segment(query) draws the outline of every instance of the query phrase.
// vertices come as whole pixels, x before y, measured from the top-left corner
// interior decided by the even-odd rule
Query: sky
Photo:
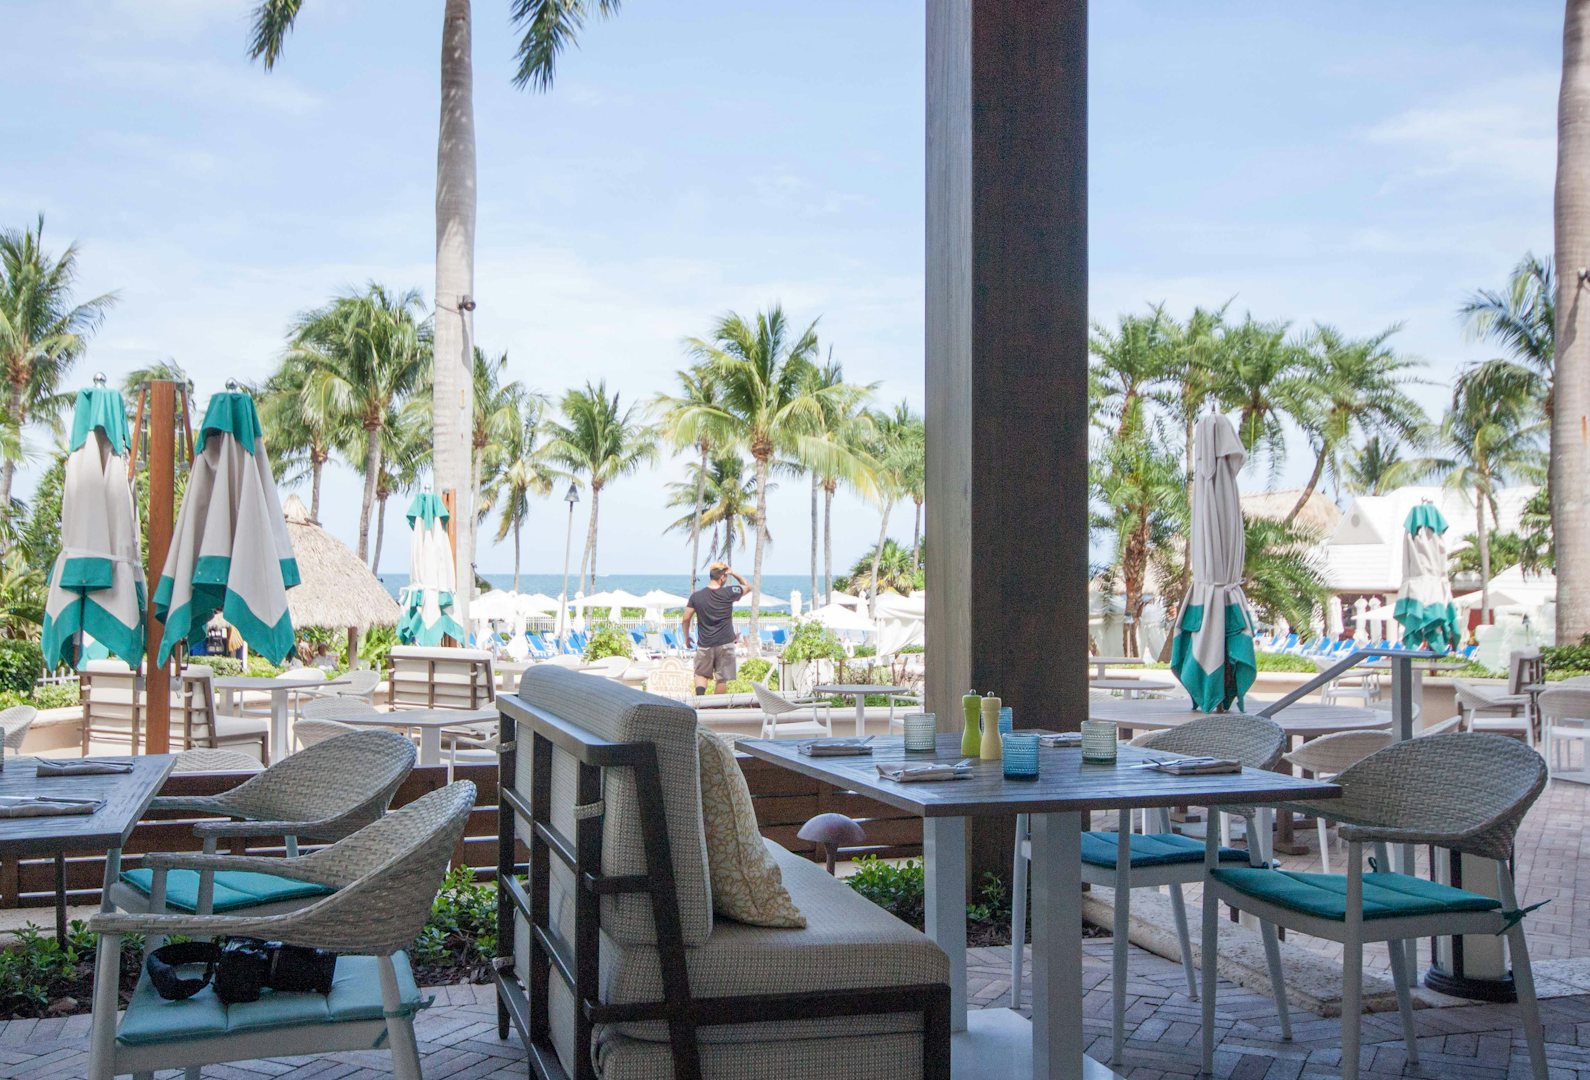
[[[719,314],[782,303],[793,322],[817,322],[823,349],[888,402],[923,403],[923,0],[628,0],[618,18],[589,24],[546,95],[512,88],[514,38],[505,0],[475,0],[475,90],[479,168],[476,336],[483,349],[510,355],[509,375],[555,398],[586,380],[605,380],[629,405],[671,387],[687,336],[706,334]],[[1474,288],[1499,287],[1524,251],[1549,254],[1562,6],[1555,0],[1300,4],[1098,0],[1090,29],[1090,309],[1102,321],[1159,301],[1181,316],[1199,303],[1364,336],[1401,323],[1394,345],[1429,364],[1417,397],[1437,410],[1458,367],[1491,352],[1464,339],[1455,310]],[[114,290],[119,299],[76,374],[82,382],[173,358],[194,375],[200,400],[232,378],[260,379],[273,368],[294,315],[368,281],[433,290],[433,209],[441,3],[437,0],[307,0],[278,67],[269,74],[246,58],[251,0],[0,0],[0,227],[19,228],[45,213],[47,247],[79,242],[83,297]],[[668,483],[684,476],[674,460],[604,490],[600,548],[602,573],[687,571],[685,538],[662,534]],[[808,562],[808,492],[796,478],[771,495],[768,572],[803,573]],[[557,573],[563,564],[564,504],[548,499],[523,537],[525,570]],[[847,565],[877,538],[877,511],[842,495],[834,519],[835,562]],[[356,539],[359,480],[340,466],[325,478],[322,522],[350,544]],[[381,571],[407,570],[401,502],[392,501]],[[479,571],[511,570],[513,552],[483,528]],[[1309,464],[1300,441],[1275,483],[1300,484]],[[890,533],[909,538],[910,507],[896,512]],[[41,460],[52,441],[42,430],[29,440]],[[40,467],[18,479],[25,497]]]

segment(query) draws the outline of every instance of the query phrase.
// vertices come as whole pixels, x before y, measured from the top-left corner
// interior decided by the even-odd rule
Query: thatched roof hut
[[[283,512],[301,576],[301,584],[287,593],[292,622],[295,627],[317,626],[329,629],[353,628],[361,633],[376,625],[395,626],[401,610],[378,579],[349,547],[330,535],[311,519],[307,508],[297,495],[289,495],[283,502]]]

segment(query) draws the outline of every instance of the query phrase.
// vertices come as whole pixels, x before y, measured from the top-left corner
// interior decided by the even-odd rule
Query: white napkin
[[[0,818],[12,818],[66,815],[91,815],[104,805],[103,800],[55,802],[43,797],[2,796],[0,800]]]
[[[968,765],[958,765],[943,763],[934,764],[902,765],[892,765],[878,764],[876,768],[881,777],[900,783],[913,782],[953,780],[971,777],[973,769]]]
[[[125,774],[132,772],[134,765],[130,759],[120,758],[108,759],[37,759],[36,775],[46,776]]]

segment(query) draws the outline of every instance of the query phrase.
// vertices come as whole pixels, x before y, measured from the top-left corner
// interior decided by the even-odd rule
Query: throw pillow
[[[701,798],[714,913],[752,925],[780,928],[803,928],[808,924],[783,885],[781,872],[766,848],[758,830],[749,789],[729,744],[706,728],[697,729]]]

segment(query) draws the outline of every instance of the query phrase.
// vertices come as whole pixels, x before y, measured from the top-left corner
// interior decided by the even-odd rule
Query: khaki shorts
[[[699,646],[695,654],[694,673],[696,677],[726,682],[735,678],[737,671],[737,663],[734,643],[716,646]]]

